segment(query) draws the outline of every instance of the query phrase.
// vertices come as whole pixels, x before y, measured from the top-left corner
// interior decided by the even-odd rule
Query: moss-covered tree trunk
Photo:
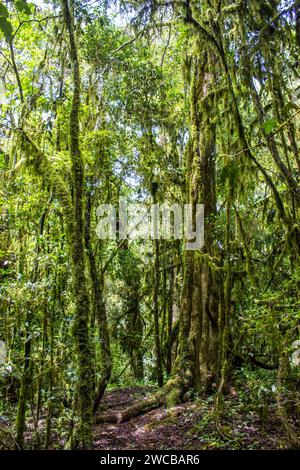
[[[90,302],[86,276],[86,265],[85,260],[83,204],[84,184],[84,166],[79,144],[80,79],[79,64],[74,32],[74,22],[71,2],[64,0],[63,5],[64,18],[69,39],[71,61],[73,76],[73,96],[69,122],[69,145],[72,168],[73,196],[73,220],[69,222],[68,234],[71,254],[73,283],[73,290],[75,302],[75,315],[73,329],[75,347],[78,363],[77,399],[79,416],[75,439],[75,445],[84,448],[90,448],[92,444],[92,426],[93,422],[92,407],[93,377],[93,372],[89,331]]]
[[[204,50],[199,57],[195,57],[192,64],[191,103],[191,129],[190,140],[187,150],[187,175],[188,201],[195,208],[197,204],[204,204],[205,216],[204,227],[205,233],[204,246],[201,252],[197,251],[187,252],[185,259],[185,271],[182,296],[180,323],[180,336],[179,355],[176,361],[173,373],[181,375],[183,369],[185,376],[181,382],[184,387],[192,384],[198,388],[203,386],[207,389],[219,374],[218,351],[218,326],[219,304],[218,280],[216,274],[206,263],[204,253],[212,256],[215,247],[213,230],[216,211],[215,178],[215,146],[216,136],[215,125],[212,121],[211,117],[214,111],[214,101],[213,96],[214,76],[211,71],[213,56]]]
[[[31,338],[29,329],[31,324],[32,318],[32,313],[29,306],[27,306],[26,321],[25,323],[27,326],[25,330],[24,357],[24,361],[23,366],[21,383],[20,390],[18,398],[18,405],[16,421],[16,441],[18,449],[22,449],[24,445],[25,420],[26,416],[26,411],[27,399],[31,381],[32,374],[31,359]]]
[[[159,300],[160,271],[160,245],[158,237],[158,232],[155,227],[154,234],[155,237],[154,242],[154,276],[153,299],[153,310],[154,324],[155,346],[156,373],[158,386],[161,387],[163,383],[162,354],[161,353],[160,330]],[[157,204],[157,186],[154,181],[152,184],[152,200],[154,205]]]
[[[140,302],[141,296],[140,292],[141,284],[141,271],[136,257],[129,244],[128,240],[124,240],[119,250],[119,260],[121,269],[123,284],[123,291],[122,295],[125,314],[125,328],[121,338],[121,345],[124,352],[129,356],[131,372],[136,380],[143,380],[144,376],[143,348],[142,346],[144,325],[140,309]]]
[[[112,368],[112,358],[110,344],[110,337],[107,318],[106,308],[103,297],[103,277],[97,268],[96,258],[91,241],[91,192],[87,197],[86,207],[85,242],[89,266],[90,275],[93,292],[93,299],[92,303],[93,313],[93,318],[95,318],[98,326],[101,356],[101,377],[96,385],[96,390],[93,405],[93,413],[95,414],[98,408],[102,398],[111,376]]]

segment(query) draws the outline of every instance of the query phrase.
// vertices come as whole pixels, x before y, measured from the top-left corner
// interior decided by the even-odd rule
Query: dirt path
[[[95,449],[101,450],[114,450],[135,449],[156,450],[185,449],[189,450],[214,449],[275,449],[283,447],[283,436],[278,433],[278,423],[276,417],[271,416],[268,424],[262,429],[260,419],[254,411],[241,409],[237,399],[229,398],[232,403],[228,403],[228,412],[219,424],[215,421],[213,411],[213,404],[210,400],[193,402],[187,402],[169,409],[160,408],[121,424],[112,424],[106,423],[95,425],[94,440]],[[154,390],[149,387],[132,387],[106,392],[98,415],[103,416],[123,411],[127,406],[137,400],[147,396]]]

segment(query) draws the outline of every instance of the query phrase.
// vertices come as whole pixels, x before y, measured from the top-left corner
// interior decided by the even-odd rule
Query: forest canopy
[[[114,424],[116,436],[124,422],[138,420],[152,410],[161,410],[169,420],[183,419],[185,426],[179,445],[193,449],[299,448],[300,288],[300,154],[300,2],[287,0],[96,0],[0,0],[0,449],[76,449],[105,448],[104,432],[106,423]],[[204,207],[202,244],[191,250],[187,233],[175,235],[175,213],[169,219],[174,231],[171,236],[135,237],[123,230],[120,205],[122,201],[149,209],[163,207],[190,207],[191,231],[197,227],[197,207]],[[115,235],[101,238],[98,225],[107,207],[114,207]],[[255,437],[248,437],[250,421],[257,424]],[[162,442],[156,448],[169,448],[170,442]]]

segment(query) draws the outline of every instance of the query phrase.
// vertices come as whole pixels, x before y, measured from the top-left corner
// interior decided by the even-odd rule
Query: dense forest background
[[[0,448],[90,448],[123,447],[184,448],[299,448],[300,252],[300,154],[300,2],[272,0],[137,0],[133,1],[41,0],[0,0],[0,338]],[[101,204],[118,204],[121,196],[134,203],[205,204],[205,236],[202,250],[187,251],[185,240],[101,240],[97,235],[97,207]],[[129,428],[129,423],[154,439],[144,443]],[[110,444],[103,437],[114,434]]]

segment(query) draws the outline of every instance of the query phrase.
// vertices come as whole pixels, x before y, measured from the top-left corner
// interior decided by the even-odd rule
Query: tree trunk
[[[154,242],[155,263],[154,272],[154,279],[153,302],[154,330],[155,338],[156,369],[157,379],[157,383],[160,388],[163,384],[163,375],[162,364],[161,347],[160,338],[159,315],[159,289],[160,275],[159,244],[158,235],[156,232]],[[156,194],[157,188],[155,183],[153,183],[152,188],[153,204],[156,205]]]
[[[92,406],[93,380],[93,371],[89,330],[90,302],[85,271],[86,263],[85,264],[83,208],[84,168],[79,143],[80,77],[77,50],[74,33],[74,22],[71,2],[64,0],[63,4],[64,18],[69,37],[70,55],[73,73],[73,96],[69,124],[69,139],[73,186],[73,220],[68,221],[68,233],[72,263],[73,287],[75,302],[75,315],[73,329],[75,349],[78,360],[78,371],[77,398],[79,417],[79,421],[76,431],[75,441],[77,446],[89,449],[92,445],[92,427],[93,423]]]
[[[101,378],[97,384],[93,407],[93,412],[95,415],[111,376],[112,368],[112,358],[110,344],[110,338],[105,304],[103,298],[103,278],[99,276],[97,268],[96,261],[91,241],[90,233],[91,229],[91,195],[89,194],[87,198],[86,211],[85,242],[89,265],[90,275],[93,292],[93,306],[94,316],[98,325],[101,355]]]

